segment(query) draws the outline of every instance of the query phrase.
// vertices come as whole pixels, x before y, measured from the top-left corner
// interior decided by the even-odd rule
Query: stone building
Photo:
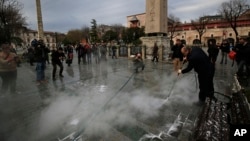
[[[33,30],[24,28],[13,35],[16,37],[20,37],[18,38],[22,39],[22,47],[26,47],[31,45],[31,41],[35,39],[38,39],[38,32],[35,30]],[[60,33],[48,31],[44,31],[44,35],[42,40],[44,41],[45,45],[49,47],[53,47],[57,46],[58,43],[60,38],[63,36],[66,36],[62,33]]]
[[[231,28],[229,23],[228,23],[224,20],[223,19],[221,15],[215,15],[211,16],[207,16],[202,18],[209,18],[209,22],[206,26],[206,32],[202,35],[201,42],[199,39],[199,35],[198,33],[194,28],[191,23],[181,23],[177,30],[176,31],[176,35],[173,39],[174,42],[178,37],[180,39],[188,45],[191,45],[200,41],[203,45],[206,45],[209,40],[212,39],[216,41],[218,43],[222,42],[223,39],[228,39],[231,43],[235,44],[236,36],[232,28]],[[240,16],[237,22],[238,27],[237,29],[239,36],[243,36],[246,37],[250,36],[250,9],[249,9]],[[141,13],[139,14],[138,14],[127,16],[127,27],[132,27],[136,25],[139,27],[145,26],[145,19],[146,15],[145,13]],[[131,22],[135,19],[139,20],[136,22]]]

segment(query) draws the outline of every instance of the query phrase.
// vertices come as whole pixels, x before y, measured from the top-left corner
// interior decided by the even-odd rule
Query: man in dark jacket
[[[183,69],[184,70],[179,69],[177,74],[186,73],[192,70],[193,69],[197,72],[198,76],[199,86],[200,91],[199,94],[199,102],[196,104],[203,104],[205,101],[206,97],[210,97],[213,98],[214,96],[213,78],[214,74],[214,66],[211,62],[206,54],[201,48],[197,47],[190,48],[186,47],[182,47],[181,51],[185,58],[188,62],[188,64],[187,68]]]
[[[219,49],[217,45],[214,45],[216,44],[211,41],[209,41],[208,46],[208,50],[207,51],[209,56],[208,56],[210,61],[214,64],[216,63],[214,62],[216,62],[219,51]]]
[[[239,77],[243,76],[244,65],[246,67],[246,71],[248,72],[250,71],[249,68],[250,59],[249,61],[250,56],[249,58],[250,52],[250,43],[248,43],[246,38],[241,37],[240,39],[239,37],[239,42],[233,49],[236,53],[236,60],[238,68],[237,74]]]
[[[84,64],[86,61],[86,55],[85,57],[86,52],[83,45],[82,44],[78,44],[78,45],[76,49],[78,56],[78,63],[79,65],[81,61],[81,57]]]
[[[37,79],[37,85],[40,85],[42,83],[46,83],[47,81],[45,79],[45,71],[44,73],[46,66],[45,62],[46,60],[46,54],[47,54],[51,51],[47,48],[46,48],[42,40],[39,40],[38,42],[34,44],[35,50],[35,54],[34,54],[36,62],[38,63],[36,63]]]
[[[223,40],[223,41],[220,47],[221,51],[221,54],[222,56],[220,64],[223,64],[224,58],[225,60],[225,64],[227,64],[227,55],[230,51],[230,45],[227,40]]]
[[[177,38],[176,43],[171,49],[173,51],[172,60],[173,58],[174,71],[176,71],[177,73],[178,69],[179,69],[183,66],[180,65],[182,65],[183,57],[183,53],[182,55],[181,50],[184,46],[181,42],[181,41],[182,40],[178,39]]]
[[[60,68],[59,75],[61,77],[63,77],[62,73],[63,71],[63,65],[62,61],[66,58],[64,52],[63,53],[63,48],[60,47],[58,50],[54,50],[51,55],[52,59],[53,70],[52,75],[53,80],[55,80],[55,76],[57,68],[57,64]]]
[[[113,58],[117,59],[117,57],[116,52],[117,48],[114,44],[112,47],[112,59],[115,59]]]
[[[155,59],[157,63],[158,61],[158,47],[156,43],[155,42],[153,49],[153,54],[152,52],[153,57],[152,61],[153,63]]]

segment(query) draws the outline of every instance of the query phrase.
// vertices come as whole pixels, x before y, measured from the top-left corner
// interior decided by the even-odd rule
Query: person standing
[[[47,81],[45,79],[45,73],[46,65],[45,61],[46,63],[46,58],[47,56],[46,55],[51,51],[47,48],[46,48],[42,40],[39,40],[38,42],[34,44],[35,50],[35,58],[37,59],[35,59],[37,63],[36,64],[36,77],[37,85],[40,85],[42,83],[47,83]]]
[[[73,59],[73,53],[74,49],[72,45],[68,45],[65,49],[65,53],[67,53],[67,57],[66,62],[68,65],[69,67],[72,63]]]
[[[239,39],[239,43],[232,49],[236,52],[236,60],[235,58],[238,68],[238,69],[236,74],[240,77],[244,76],[243,75],[244,67],[245,67],[247,72],[250,73],[249,66],[250,61],[249,57],[250,53],[250,43],[248,43],[246,38],[240,37]]]
[[[172,58],[173,59],[174,71],[176,71],[177,73],[178,69],[180,69],[182,67],[183,55],[181,52],[181,50],[184,46],[181,42],[181,41],[182,40],[178,39],[177,38],[176,43],[171,49],[173,51]]]
[[[221,54],[222,56],[220,64],[223,64],[224,59],[225,60],[225,64],[227,64],[227,55],[230,51],[230,45],[226,39],[224,40],[223,41],[220,47],[221,51]]]
[[[153,51],[152,56],[153,54],[152,62],[156,61],[157,63],[158,61],[158,47],[156,43],[155,42],[153,49]]]
[[[112,59],[115,59],[113,58],[117,59],[116,52],[117,48],[114,44],[112,47]]]
[[[208,50],[207,50],[209,59],[214,65],[215,63],[216,62],[219,51],[219,49],[216,44],[211,41],[209,41],[208,46]]]
[[[103,42],[100,48],[101,60],[107,61],[107,48],[105,44]]]
[[[178,75],[181,74],[183,74],[189,72],[193,69],[197,72],[198,76],[199,88],[200,89],[199,94],[199,101],[195,104],[200,105],[204,104],[206,97],[214,98],[214,88],[213,84],[214,70],[215,72],[214,66],[209,59],[209,58],[207,55],[201,48],[197,47],[190,48],[186,47],[181,48],[181,52],[185,58],[188,62],[188,64],[186,68],[182,70],[180,68],[178,71]]]
[[[17,71],[17,63],[19,59],[18,57],[15,53],[11,52],[11,48],[9,44],[2,44],[1,47],[2,51],[0,53],[0,76],[2,80],[1,94],[5,94],[8,90],[9,89],[10,89],[10,93],[16,93],[16,89]]]
[[[52,79],[55,80],[56,80],[55,74],[56,76],[57,65],[60,67],[59,74],[60,77],[65,77],[62,75],[63,69],[63,63],[62,63],[66,57],[65,56],[64,51],[63,53],[63,48],[61,47],[59,47],[58,50],[54,50],[51,55],[52,59],[53,70],[52,73]]]
[[[87,58],[87,63],[90,64],[91,64],[92,60],[91,58],[92,56],[91,57],[92,53],[92,48],[91,47],[87,42],[84,47],[86,52]]]
[[[95,44],[93,44],[92,48],[93,56],[97,65],[98,63],[99,65],[100,59],[99,55],[100,53],[99,45]]]
[[[80,64],[82,58],[83,64],[85,60],[84,56],[85,57],[84,53],[85,55],[85,50],[82,44],[79,44],[76,49],[78,56],[78,64]]]
[[[47,64],[50,64],[49,57],[49,55],[50,51],[46,51],[46,55],[44,56],[46,56],[46,60]],[[50,50],[48,46],[47,48],[45,45],[46,50]]]

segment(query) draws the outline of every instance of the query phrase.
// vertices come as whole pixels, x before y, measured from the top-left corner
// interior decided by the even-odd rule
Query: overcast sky
[[[145,11],[145,0],[41,0],[42,12],[44,29],[45,31],[60,32],[66,33],[69,29],[79,29],[85,26],[89,26],[92,19],[96,20],[98,24],[105,24],[109,25],[116,24],[121,24],[126,26],[126,18],[127,16],[146,12]],[[177,17],[183,22],[186,21],[188,22],[192,19],[196,19],[201,16],[206,15],[213,15],[218,13],[218,10],[222,2],[228,1],[230,0],[168,0],[168,14],[172,14]],[[37,30],[36,14],[35,3],[36,0],[18,0],[23,6],[22,12],[27,20],[28,27],[32,29]]]

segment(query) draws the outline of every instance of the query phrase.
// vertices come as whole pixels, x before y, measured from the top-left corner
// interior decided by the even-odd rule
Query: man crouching
[[[136,54],[134,59],[133,60],[136,74],[137,72],[138,74],[138,69],[141,68],[142,68],[143,71],[145,66],[143,60],[140,53],[139,53],[137,54]]]

